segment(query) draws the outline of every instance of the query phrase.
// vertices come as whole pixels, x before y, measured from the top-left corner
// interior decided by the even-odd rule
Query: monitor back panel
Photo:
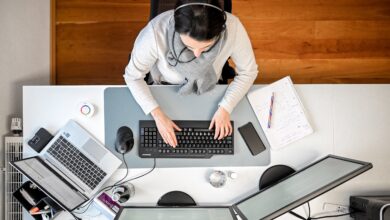
[[[116,220],[127,220],[129,219],[134,220],[157,219],[177,219],[200,220],[237,220],[237,219],[230,207],[206,207],[199,206],[195,207],[122,207],[115,219]]]
[[[269,145],[250,105],[246,97],[244,97],[235,108],[231,116],[235,126],[234,135],[234,155],[215,155],[209,159],[158,159],[157,167],[212,167],[216,166],[220,167],[227,166],[267,166],[270,162],[270,156]],[[153,166],[153,159],[140,158],[138,155],[139,133],[139,120],[152,120],[151,116],[144,113],[131,94],[127,87],[108,87],[104,93],[105,137],[105,144],[111,151],[116,153],[114,146],[117,129],[122,126],[127,126],[132,129],[134,136],[134,147],[125,157],[129,167],[136,168],[147,168]],[[221,85],[217,85],[215,89],[203,95],[197,96],[198,95],[180,96],[177,92],[179,86],[151,86],[150,88],[153,95],[165,113],[173,120],[211,120],[226,90],[226,86]],[[252,156],[240,134],[238,133],[237,128],[251,121],[268,149],[255,156]]]
[[[235,205],[234,208],[248,219],[254,219],[271,220],[326,192],[373,167],[372,164],[366,162],[330,155],[317,161],[294,173],[284,179],[269,187],[264,189],[248,198],[244,199]]]

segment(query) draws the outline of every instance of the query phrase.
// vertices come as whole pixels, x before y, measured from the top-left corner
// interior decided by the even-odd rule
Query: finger
[[[220,127],[220,132],[218,140],[220,140],[224,137],[225,133],[225,129],[223,125]]]
[[[173,122],[172,123],[174,130],[181,131],[181,128]]]
[[[210,130],[214,127],[215,121],[213,118],[210,124],[209,129]]]
[[[229,135],[230,131],[229,125],[227,125],[229,124],[225,125],[225,129],[224,138]]]
[[[167,138],[168,144],[169,145],[172,147],[174,147],[173,141],[170,134],[167,134]]]
[[[215,123],[215,127],[214,131],[215,131],[214,139],[218,139],[217,138],[219,135],[220,130],[219,123]]]
[[[165,144],[168,144],[168,141],[165,133],[163,134],[161,134],[161,136]]]
[[[229,136],[231,136],[233,132],[233,128],[231,123],[229,123]]]
[[[169,141],[171,146],[175,148],[177,146],[177,142],[176,137],[174,132],[173,131],[169,133]]]
[[[171,134],[173,135],[172,138],[174,146],[175,147],[177,147],[178,143],[177,144],[177,139],[175,133]]]

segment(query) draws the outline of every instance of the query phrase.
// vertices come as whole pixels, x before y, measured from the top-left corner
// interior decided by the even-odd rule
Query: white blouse
[[[145,28],[140,32],[134,44],[130,61],[125,70],[124,79],[133,96],[146,115],[159,106],[157,102],[152,95],[149,88],[144,79],[147,73],[150,72],[156,84],[163,81],[173,84],[181,84],[185,81],[184,77],[168,64],[166,56],[169,49],[168,44],[167,30],[169,21],[173,18],[173,9],[159,15],[149,22]],[[218,105],[223,107],[230,113],[238,103],[246,94],[256,78],[258,73],[258,68],[249,38],[245,29],[237,17],[227,12],[227,17],[225,34],[227,34],[213,65],[218,79],[220,78],[223,67],[229,57],[231,58],[235,65],[236,75],[233,80],[229,85],[224,96]]]

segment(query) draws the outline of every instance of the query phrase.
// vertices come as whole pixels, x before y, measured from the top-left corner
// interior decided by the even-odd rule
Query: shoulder
[[[149,22],[150,25],[154,27],[153,28],[157,30],[157,29],[162,30],[166,30],[168,25],[171,20],[173,20],[174,11],[173,10],[169,10],[167,11],[162,13],[158,15]]]
[[[160,14],[147,23],[147,25],[142,29],[138,35],[137,40],[141,41],[144,40],[148,41],[152,39],[154,39],[157,44],[161,44],[164,40],[168,28],[169,22],[172,19],[173,15],[173,10],[169,10]]]
[[[227,28],[231,28],[237,26],[239,24],[241,24],[240,19],[236,16],[230,13],[226,12],[226,26]]]
[[[226,29],[228,41],[231,40],[241,39],[240,38],[242,35],[246,33],[246,31],[243,25],[238,17],[230,13],[226,13],[227,17],[226,22]]]

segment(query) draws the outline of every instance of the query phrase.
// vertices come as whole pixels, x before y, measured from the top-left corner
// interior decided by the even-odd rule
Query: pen
[[[268,128],[271,128],[271,124],[272,112],[274,100],[274,92],[272,92],[271,100],[270,105],[269,113],[268,122]]]

